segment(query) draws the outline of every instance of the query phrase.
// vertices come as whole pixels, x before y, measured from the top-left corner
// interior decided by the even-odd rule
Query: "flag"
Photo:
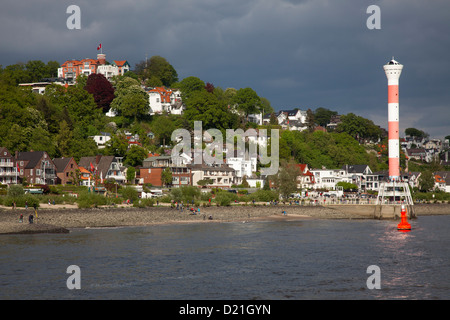
[[[17,169],[17,173],[20,173],[19,162],[16,163]]]
[[[97,50],[100,50],[102,47],[102,45],[101,42],[97,48]]]
[[[91,172],[94,171],[94,167],[92,163],[90,163],[90,166]]]

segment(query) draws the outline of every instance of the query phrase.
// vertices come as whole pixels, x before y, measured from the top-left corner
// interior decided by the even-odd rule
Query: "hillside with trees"
[[[77,161],[82,157],[100,154],[124,157],[124,163],[130,166],[140,166],[149,152],[165,152],[161,145],[171,145],[171,133],[178,128],[193,130],[194,121],[202,121],[202,129],[216,128],[220,130],[258,128],[256,124],[248,121],[249,114],[262,112],[269,113],[274,111],[268,100],[259,96],[252,88],[222,88],[193,76],[179,80],[177,72],[166,59],[156,56],[136,64],[135,71],[115,78],[110,83],[101,75],[80,76],[75,86],[48,85],[44,95],[34,93],[29,89],[18,87],[19,83],[36,81],[57,75],[58,62],[51,61],[46,64],[40,61],[32,61],[0,68],[0,145],[12,151],[46,150],[51,157],[74,157]],[[381,141],[381,131],[373,122],[351,113],[341,116],[341,122],[333,132],[313,131],[316,126],[325,126],[337,112],[321,107],[313,111],[309,108],[307,121],[309,129],[302,132],[284,130],[280,132],[280,160],[307,164],[312,168],[338,168],[345,164],[367,164],[375,171],[387,169],[387,155],[377,144],[363,145],[363,141]],[[148,111],[148,95],[141,85],[180,88],[186,109],[182,116],[165,114],[149,116]],[[101,132],[112,133],[112,138],[106,148],[99,150],[91,137]],[[124,134],[125,130],[139,135],[141,146],[128,147]],[[110,108],[116,109],[118,116],[111,118],[104,113]],[[280,128],[271,119],[272,124],[263,128]],[[155,135],[151,140],[147,135],[151,132]],[[385,139],[379,145],[388,145]]]

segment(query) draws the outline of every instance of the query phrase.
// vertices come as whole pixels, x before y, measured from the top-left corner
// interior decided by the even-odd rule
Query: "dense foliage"
[[[52,158],[73,156],[77,161],[83,156],[92,156],[98,154],[122,156],[126,165],[137,166],[141,165],[149,151],[163,153],[165,145],[173,144],[171,134],[177,128],[192,130],[196,121],[202,121],[202,129],[216,128],[220,130],[258,128],[256,124],[248,122],[248,115],[257,112],[272,113],[273,109],[268,100],[260,96],[251,88],[222,88],[193,76],[187,77],[179,81],[175,68],[162,57],[156,56],[138,64],[135,71],[115,78],[111,83],[102,76],[93,74],[88,77],[79,77],[77,84],[66,87],[54,84],[47,87],[44,95],[39,95],[24,87],[18,86],[19,83],[37,81],[57,74],[58,62],[51,61],[46,64],[40,61],[33,61],[0,68],[0,146],[7,147],[10,152],[36,150],[47,151]],[[379,141],[381,134],[380,128],[371,121],[351,113],[341,116],[342,123],[332,132],[313,131],[316,125],[325,126],[337,112],[318,107],[315,112],[308,108],[306,121],[309,129],[302,132],[282,130],[280,136],[280,160],[291,161],[308,164],[311,168],[338,168],[346,164],[368,164],[373,171],[387,169],[387,153],[376,146],[364,147],[362,141]],[[148,115],[148,95],[141,87],[142,83],[180,88],[186,109],[182,116],[168,115]],[[101,132],[111,133],[112,138],[104,149],[99,150],[91,137]],[[129,148],[124,131],[139,135],[141,146]],[[118,116],[111,119],[104,114],[110,107],[118,112]],[[264,128],[279,128],[273,118],[272,125]],[[422,133],[409,129],[416,135]]]

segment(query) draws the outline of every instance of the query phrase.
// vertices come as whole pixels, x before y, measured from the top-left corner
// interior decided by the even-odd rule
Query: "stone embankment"
[[[312,206],[261,205],[253,206],[232,205],[228,207],[201,207],[199,212],[194,215],[185,208],[181,211],[174,208],[163,206],[144,208],[136,208],[131,206],[115,207],[108,207],[88,209],[67,208],[63,206],[52,206],[40,208],[33,224],[28,224],[28,216],[35,211],[31,209],[0,209],[0,234],[29,233],[56,233],[69,232],[69,228],[136,226],[177,223],[210,222],[255,221],[288,220],[317,219],[374,219],[374,205],[346,205]],[[450,214],[450,205],[431,204],[433,205],[419,205],[415,206],[416,215]],[[23,222],[19,224],[19,215],[23,213]]]

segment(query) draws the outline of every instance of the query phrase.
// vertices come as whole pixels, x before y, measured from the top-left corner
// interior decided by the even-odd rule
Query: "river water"
[[[99,229],[74,229],[68,234],[0,235],[0,299],[165,299],[174,300],[207,299],[257,300],[338,299],[450,299],[450,216],[424,216],[410,222],[414,230],[405,234],[396,230],[397,221],[361,220],[312,220],[284,222],[216,223],[205,223]],[[68,290],[67,279],[73,275],[66,270],[71,264],[79,267],[80,289]],[[366,269],[374,265],[379,267],[380,289],[368,289],[367,281],[373,274]]]

